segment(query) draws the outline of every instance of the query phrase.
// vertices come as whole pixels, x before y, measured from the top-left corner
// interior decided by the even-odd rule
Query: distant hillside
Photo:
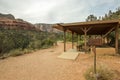
[[[28,22],[23,20],[24,19],[15,19],[15,17],[11,14],[4,14],[0,13],[0,28],[9,29],[22,29],[31,30],[35,30],[35,26],[32,24]]]
[[[52,32],[57,33],[62,32],[58,30],[53,28],[52,27],[53,24],[40,23],[34,24],[34,25],[26,21],[24,21],[24,20],[19,18],[17,19],[11,14],[4,14],[0,13],[0,28],[11,29],[23,29],[32,30],[36,30],[46,32]]]
[[[40,23],[33,24],[36,26],[34,27],[42,31],[49,32],[53,32],[58,33],[62,31],[56,29],[52,27],[54,25],[52,24],[41,23]]]
[[[9,19],[15,19],[15,17],[11,14],[4,14],[0,13],[0,18]]]
[[[9,29],[21,29],[34,30],[46,32],[52,32],[57,33],[62,32],[58,30],[53,28],[52,27],[53,24],[49,24],[41,23],[34,24],[34,25],[26,21],[24,21],[24,20],[19,18],[17,19],[11,14],[4,14],[0,13],[0,28]]]

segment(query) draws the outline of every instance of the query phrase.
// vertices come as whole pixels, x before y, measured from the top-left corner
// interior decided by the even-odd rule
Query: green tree
[[[97,17],[92,14],[88,16],[86,20],[87,21],[96,21],[97,19]]]

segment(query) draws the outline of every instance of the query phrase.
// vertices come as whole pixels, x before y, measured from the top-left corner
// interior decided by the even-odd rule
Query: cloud
[[[73,22],[84,21],[87,16],[91,14],[95,14],[96,16],[103,15],[109,11],[107,10],[115,10],[119,5],[120,7],[120,0],[0,0],[0,12],[3,13],[10,13],[14,15],[15,17],[20,18],[21,18],[30,22],[35,23],[50,23],[67,22]]]

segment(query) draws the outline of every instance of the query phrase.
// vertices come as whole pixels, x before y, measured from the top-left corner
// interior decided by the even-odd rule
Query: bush
[[[105,66],[101,66],[101,65],[97,67],[97,75],[96,73],[97,80],[113,80],[114,75],[112,71],[106,67]],[[92,67],[90,68],[86,71],[84,75],[86,80],[96,80],[94,72],[94,68]]]
[[[0,32],[0,53],[5,53],[10,51],[11,50],[15,47],[15,43],[14,42],[10,36],[10,34],[7,34],[3,32]]]
[[[48,38],[48,39],[43,40],[41,43],[41,48],[49,48],[51,45],[52,47],[55,41]]]
[[[0,53],[5,53],[10,51],[11,50],[20,48],[25,49],[28,45],[30,41],[28,38],[28,36],[22,33],[15,30],[0,30],[0,45],[1,43],[0,48]]]
[[[30,50],[34,50],[42,48],[48,48],[54,44],[55,40],[54,37],[55,37],[54,35],[53,37],[54,33],[49,33],[41,32],[26,30],[14,30],[0,29],[0,57],[3,56],[16,56],[24,54],[24,50],[26,50],[25,52],[26,54],[28,50],[29,53]]]

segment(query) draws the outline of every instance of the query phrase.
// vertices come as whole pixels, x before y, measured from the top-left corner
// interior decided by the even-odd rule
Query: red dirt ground
[[[68,60],[57,58],[57,56],[61,54],[63,51],[63,43],[59,43],[57,47],[50,48],[48,49],[40,50],[30,54],[26,54],[21,56],[15,57],[10,57],[6,59],[2,60],[0,60],[0,80],[85,80],[83,75],[87,68],[91,67],[92,64],[93,66],[93,54],[80,54],[76,60]],[[98,50],[97,55],[97,63],[99,64],[103,64],[107,66],[112,70],[113,70],[117,73],[116,78],[117,76],[116,80],[120,80],[120,78],[118,77],[120,74],[120,56],[113,56],[113,52],[112,54],[113,49],[111,48],[110,47],[107,51],[103,50]],[[71,44],[67,44],[67,47],[70,48],[71,46]]]

